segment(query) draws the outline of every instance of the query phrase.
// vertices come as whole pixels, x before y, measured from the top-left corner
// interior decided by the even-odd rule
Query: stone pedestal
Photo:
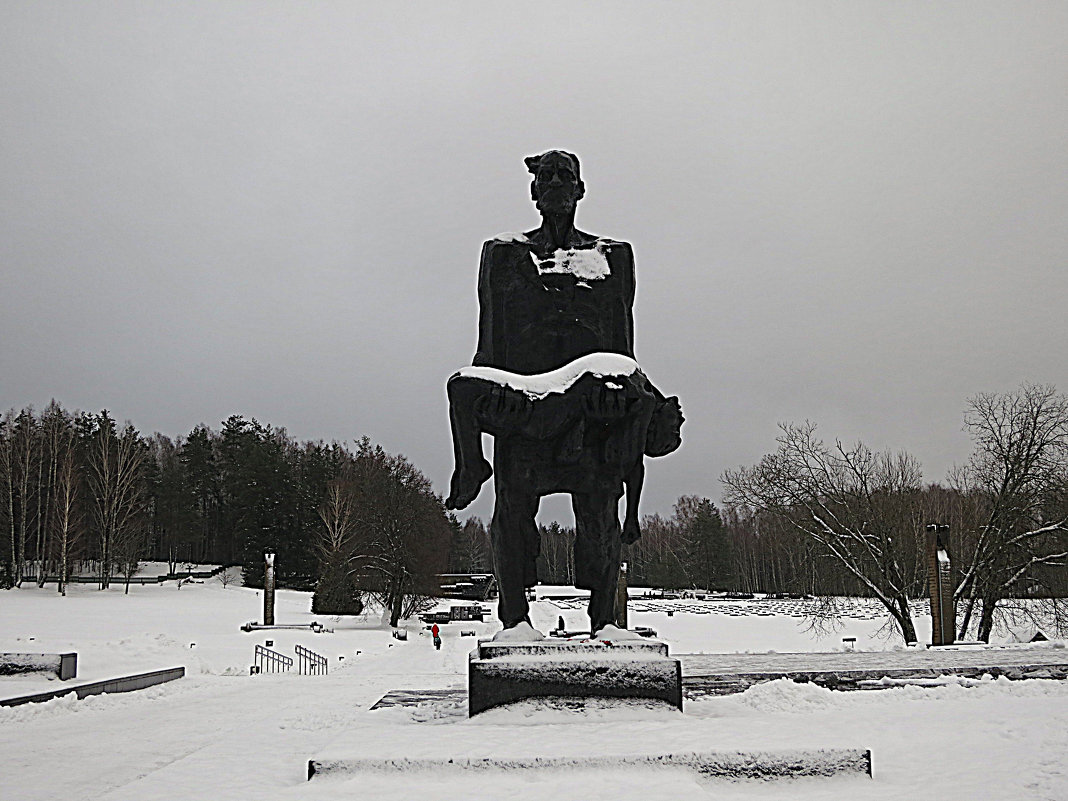
[[[621,698],[658,700],[682,709],[681,662],[669,657],[666,643],[641,639],[610,641],[588,640],[549,640],[525,643],[483,641],[471,655],[469,663],[469,715],[474,715],[494,707],[530,698]]]

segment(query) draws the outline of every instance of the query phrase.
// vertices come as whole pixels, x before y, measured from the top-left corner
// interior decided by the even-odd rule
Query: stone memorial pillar
[[[618,628],[623,629],[628,629],[628,615],[627,604],[628,594],[627,571],[627,562],[623,561],[620,565],[617,587],[616,610],[616,619],[615,623]]]
[[[264,605],[263,618],[264,625],[274,625],[275,621],[274,613],[275,591],[275,586],[274,553],[265,553]]]
[[[926,529],[926,548],[930,604],[932,619],[932,646],[949,645],[955,643],[955,622],[954,585],[950,559],[941,535],[948,535],[949,526],[945,524],[927,524]]]

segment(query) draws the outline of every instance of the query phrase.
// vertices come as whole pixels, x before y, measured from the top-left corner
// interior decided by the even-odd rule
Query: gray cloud
[[[588,192],[578,212],[581,228],[633,242],[640,284],[636,313],[638,359],[658,385],[681,396],[688,419],[683,450],[650,466],[644,510],[666,512],[679,493],[719,496],[718,474],[772,449],[776,421],[810,418],[829,436],[915,452],[932,481],[969,453],[959,422],[966,396],[1031,380],[1068,387],[1067,341],[1068,183],[1063,165],[1068,125],[1067,7],[1043,3],[923,4],[541,3],[526,10],[489,4],[212,3],[8,4],[0,37],[0,406],[42,405],[54,396],[70,407],[112,410],[143,428],[177,435],[237,412],[282,426],[300,438],[350,439],[364,433],[414,460],[445,491],[451,463],[443,381],[474,353],[477,255],[483,238],[536,224],[522,157],[555,146],[579,153]],[[488,516],[489,492],[472,509]]]

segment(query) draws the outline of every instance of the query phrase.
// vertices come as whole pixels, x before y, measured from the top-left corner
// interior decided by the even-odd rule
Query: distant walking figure
[[[436,649],[440,651],[441,644],[441,640],[439,632],[439,628],[436,623],[432,625],[431,631],[433,638],[433,643]]]

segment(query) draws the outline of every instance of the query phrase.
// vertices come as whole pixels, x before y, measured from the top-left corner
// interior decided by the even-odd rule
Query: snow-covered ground
[[[1068,682],[987,680],[975,686],[899,687],[882,691],[843,693],[778,680],[742,694],[687,702],[685,713],[631,706],[605,706],[579,713],[536,702],[468,718],[457,700],[368,711],[388,690],[463,688],[468,654],[476,639],[497,630],[492,621],[443,625],[443,648],[437,652],[419,622],[407,623],[408,641],[397,641],[376,615],[338,619],[310,615],[308,594],[280,590],[275,610],[279,622],[306,623],[317,619],[333,633],[302,631],[241,632],[240,625],[261,617],[261,593],[214,579],[201,584],[147,586],[101,592],[90,586],[72,586],[67,598],[33,587],[0,593],[0,651],[79,652],[79,682],[184,664],[186,679],[134,693],[0,709],[0,798],[201,799],[497,799],[501,798],[678,799],[1068,799]],[[770,783],[703,781],[685,771],[644,768],[462,774],[436,772],[305,778],[309,757],[501,757],[613,755],[693,751],[823,747],[871,748],[875,778],[852,776]],[[898,647],[867,604],[855,604],[840,630],[817,637],[800,615],[803,602],[646,600],[633,602],[632,625],[652,626],[676,653],[841,651],[843,637],[857,637],[857,649],[878,650]],[[254,645],[269,640],[290,656],[297,642],[330,658],[329,676],[248,675]],[[542,630],[554,629],[561,615],[572,630],[587,625],[581,602],[557,599],[536,601],[531,619]],[[32,676],[0,680],[0,698],[59,687],[59,681]],[[917,616],[921,639],[928,634],[929,618]],[[539,597],[571,593],[539,589]]]

